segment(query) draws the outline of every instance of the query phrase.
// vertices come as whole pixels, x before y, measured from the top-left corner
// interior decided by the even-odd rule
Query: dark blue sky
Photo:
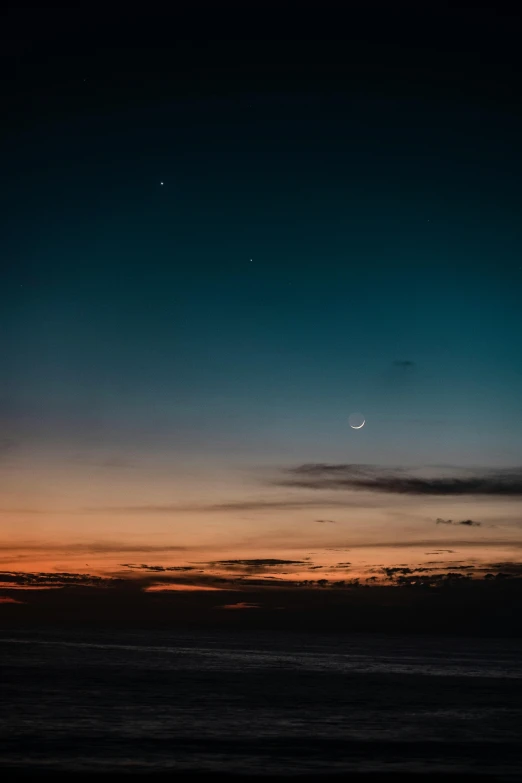
[[[445,448],[456,462],[512,462],[521,451],[516,436],[522,387],[520,286],[522,281],[521,238],[519,225],[520,123],[504,109],[434,100],[313,93],[180,99],[169,105],[143,105],[100,111],[94,116],[46,117],[18,136],[7,162],[3,208],[5,257],[9,260],[3,293],[5,398],[23,413],[34,410],[40,425],[50,416],[55,436],[66,438],[70,420],[54,421],[60,408],[78,422],[130,416],[139,430],[171,428],[174,450],[181,425],[183,449],[192,436],[201,447],[222,437],[249,448],[268,439],[285,453],[301,447],[338,457],[346,446],[345,419],[353,409],[367,413],[366,459],[379,449],[388,460],[399,446],[403,461],[442,461]],[[81,79],[77,91],[90,89]]]

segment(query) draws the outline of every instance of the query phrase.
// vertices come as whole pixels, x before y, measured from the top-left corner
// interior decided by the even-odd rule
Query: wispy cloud
[[[512,576],[522,577],[522,562],[516,561],[502,561],[485,564],[482,566],[482,570],[506,573]]]
[[[209,567],[214,568],[222,569],[226,571],[241,572],[247,574],[260,574],[274,571],[276,568],[280,574],[280,569],[291,566],[302,567],[310,567],[310,561],[298,560],[292,560],[273,558],[257,558],[253,559],[230,559],[215,561],[207,564]]]
[[[204,584],[195,582],[191,583],[178,582],[176,583],[160,582],[162,583],[152,583],[143,587],[143,592],[148,593],[198,592],[222,592],[228,588],[220,587],[214,585]]]
[[[522,468],[476,472],[471,472],[465,475],[426,477],[414,475],[405,468],[388,469],[373,465],[310,463],[301,465],[286,470],[283,476],[273,482],[279,486],[315,490],[355,490],[380,493],[411,495],[455,496],[472,495],[508,496],[522,496]]]
[[[327,519],[319,519],[315,521],[320,524],[337,524],[335,520]]]
[[[231,559],[215,561],[213,562],[217,565],[231,565],[262,566],[270,566],[291,565],[295,564],[302,565],[306,563],[306,561],[300,560],[291,560],[272,558],[257,558],[255,559]]]
[[[398,359],[393,361],[393,363],[392,363],[394,367],[400,368],[405,370],[412,369],[416,366],[415,362],[411,360]]]
[[[440,524],[458,526],[476,527],[480,527],[482,523],[480,522],[469,519],[458,521],[454,521],[450,519],[438,518],[436,520],[436,524]]]
[[[195,566],[165,566],[159,565],[137,564],[124,563],[120,566],[133,570],[153,572],[187,572],[196,570]]]
[[[101,586],[116,582],[112,577],[104,577],[88,574],[83,574],[64,572],[32,572],[6,571],[0,573],[0,582],[17,587],[22,586],[42,586],[65,585]]]
[[[347,507],[359,504],[349,500],[286,499],[268,500],[255,500],[235,501],[216,504],[151,504],[128,506],[89,507],[84,510],[90,512],[133,513],[147,513],[167,514],[177,512],[204,512],[208,513],[217,512],[251,511],[292,510],[315,508],[340,507]]]

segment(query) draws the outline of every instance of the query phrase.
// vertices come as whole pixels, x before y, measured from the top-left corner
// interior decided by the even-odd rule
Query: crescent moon
[[[362,413],[358,412],[352,412],[348,418],[349,426],[353,429],[360,429],[364,426],[366,421],[365,417]]]

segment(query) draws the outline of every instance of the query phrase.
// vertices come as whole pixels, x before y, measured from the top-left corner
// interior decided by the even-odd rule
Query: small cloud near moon
[[[360,429],[364,426],[365,422],[365,418],[362,414],[357,412],[350,415],[348,420],[349,424],[352,429]]]

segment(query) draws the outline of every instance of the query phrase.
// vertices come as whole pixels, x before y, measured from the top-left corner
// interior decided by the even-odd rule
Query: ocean
[[[319,635],[265,632],[180,632],[46,630],[32,633],[5,629],[0,634],[1,699],[0,722],[0,767],[27,771],[110,772],[192,771],[276,775],[352,772],[471,773],[488,772],[514,779],[522,777],[522,642],[510,640]]]

